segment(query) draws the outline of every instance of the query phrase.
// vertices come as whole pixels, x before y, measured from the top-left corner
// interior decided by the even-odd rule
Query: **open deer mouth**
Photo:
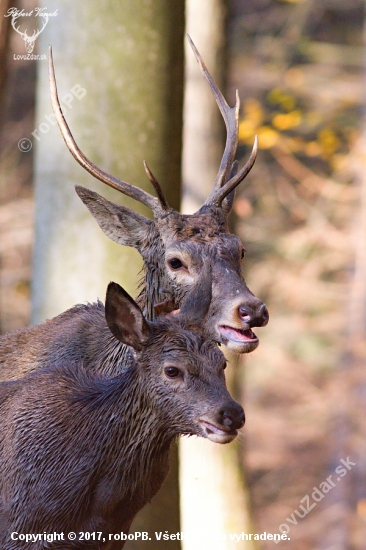
[[[250,329],[240,329],[224,325],[220,325],[219,328],[220,333],[223,337],[225,339],[229,341],[240,343],[251,343],[253,344],[258,342],[259,340],[255,333]]]
[[[199,422],[203,429],[207,438],[214,442],[223,444],[231,442],[236,437],[238,433],[236,429],[229,429],[222,426],[218,427],[218,426],[212,423],[202,419],[200,419]]]

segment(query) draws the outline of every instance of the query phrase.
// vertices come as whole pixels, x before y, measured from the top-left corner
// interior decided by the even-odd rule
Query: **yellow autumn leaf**
[[[290,111],[294,109],[296,103],[294,98],[288,95],[287,95],[285,96],[284,96],[281,102],[281,107],[286,110],[289,111]]]
[[[299,125],[301,121],[302,117],[301,111],[298,109],[285,114],[281,113],[274,115],[272,121],[273,125],[280,130],[287,130],[295,127]]]
[[[283,93],[279,88],[275,88],[268,92],[267,96],[267,100],[272,104],[277,104],[279,103]]]
[[[278,132],[269,126],[263,126],[258,128],[257,132],[259,141],[259,147],[262,149],[268,149],[274,146],[278,141],[280,136],[279,136]]]
[[[323,153],[324,157],[327,158],[331,155],[339,148],[340,144],[340,140],[336,135],[334,131],[329,128],[324,128],[319,132],[318,136],[318,140],[321,146]]]
[[[250,138],[256,133],[256,125],[253,124],[253,122],[247,119],[245,119],[239,122],[239,131],[238,133],[239,141],[244,142],[245,142]]]
[[[275,105],[279,105],[288,112],[294,109],[296,104],[296,101],[294,97],[283,91],[278,88],[271,90],[267,95],[267,99],[271,104]]]

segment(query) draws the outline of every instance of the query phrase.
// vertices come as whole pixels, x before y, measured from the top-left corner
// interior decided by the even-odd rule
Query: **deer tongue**
[[[254,332],[250,328],[245,330],[243,329],[239,329],[227,326],[221,325],[219,328],[221,335],[226,339],[230,341],[243,342],[252,342],[258,340],[258,339]]]

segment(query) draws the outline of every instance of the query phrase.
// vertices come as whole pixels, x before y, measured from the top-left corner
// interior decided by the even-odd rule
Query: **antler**
[[[73,137],[62,112],[58,97],[52,54],[52,48],[50,45],[49,50],[49,76],[52,107],[61,133],[68,148],[71,153],[81,166],[98,179],[111,187],[140,202],[151,209],[156,217],[167,211],[169,207],[160,186],[155,178],[147,168],[147,172],[150,180],[153,184],[158,194],[158,199],[145,191],[134,186],[122,180],[116,178],[100,169],[87,158],[78,147]]]
[[[254,164],[256,159],[258,148],[258,139],[255,135],[254,143],[251,154],[247,162],[241,170],[226,183],[223,187],[219,188],[214,188],[213,190],[205,202],[206,205],[210,204],[218,206],[221,206],[223,201],[225,197],[239,185],[245,178],[250,171]]]
[[[164,210],[169,210],[169,206],[163,193],[163,191],[159,183],[155,177],[152,173],[145,160],[143,162],[145,170],[146,173],[156,192],[158,196],[160,203]]]
[[[189,35],[187,36],[203,75],[205,79],[208,83],[223,117],[225,122],[227,132],[227,136],[225,148],[213,189],[209,196],[205,201],[205,205],[212,205],[221,206],[224,199],[246,176],[251,169],[256,159],[258,142],[256,137],[251,155],[248,161],[245,165],[234,177],[230,178],[230,174],[236,153],[238,141],[239,110],[240,102],[237,90],[235,107],[230,108],[224,97],[212,78],[201,56]]]

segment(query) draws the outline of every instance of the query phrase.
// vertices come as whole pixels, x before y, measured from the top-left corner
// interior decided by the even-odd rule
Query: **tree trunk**
[[[57,16],[51,17],[39,39],[38,54],[46,53],[48,44],[52,44],[60,99],[64,98],[64,112],[73,134],[81,149],[93,162],[114,175],[150,191],[151,187],[144,172],[142,160],[146,159],[161,183],[170,204],[179,209],[183,66],[184,1],[172,2],[165,0],[106,1],[102,5],[88,0],[42,0],[40,4],[49,14],[58,10]],[[97,182],[79,166],[69,153],[57,127],[52,122],[46,61],[39,61],[39,70],[36,129],[33,134],[36,147],[36,241],[34,255],[34,276],[32,298],[34,324],[52,317],[77,303],[104,298],[107,285],[112,279],[121,284],[133,295],[137,293],[138,276],[142,263],[138,253],[129,247],[123,249],[105,236],[75,193],[73,185],[78,184],[94,189],[110,200],[123,204],[150,216],[144,207]],[[176,453],[173,452],[172,474],[154,501],[139,515],[131,531],[179,531],[179,503]],[[163,546],[169,549],[179,548],[179,542],[171,541]],[[126,549],[137,548],[142,543],[128,542]],[[144,542],[144,549],[156,547],[156,543]]]
[[[10,31],[11,21],[11,17],[5,17],[9,8],[14,6],[14,3],[9,0],[1,0],[0,5],[0,122],[2,122],[3,113],[4,109],[4,105],[5,89],[7,77],[7,55]]]
[[[249,541],[234,542],[227,535],[231,533],[252,532],[249,509],[249,499],[240,462],[238,443],[222,446],[197,438],[181,439],[180,446],[180,475],[182,527],[185,537],[183,545],[184,550],[200,550],[209,546],[211,550],[245,549],[250,550],[254,548],[254,543]],[[203,203],[212,189],[224,148],[224,125],[220,113],[207,84],[202,77],[192,52],[188,46],[186,53],[186,80],[184,114],[183,179],[184,185],[182,206],[183,213],[194,213]],[[224,0],[188,0],[186,14],[188,31],[196,45],[217,84],[223,89],[226,4]],[[239,371],[242,367],[240,361],[230,356],[230,365],[227,370],[228,384],[234,396]],[[230,97],[228,103],[233,104],[236,98]]]

